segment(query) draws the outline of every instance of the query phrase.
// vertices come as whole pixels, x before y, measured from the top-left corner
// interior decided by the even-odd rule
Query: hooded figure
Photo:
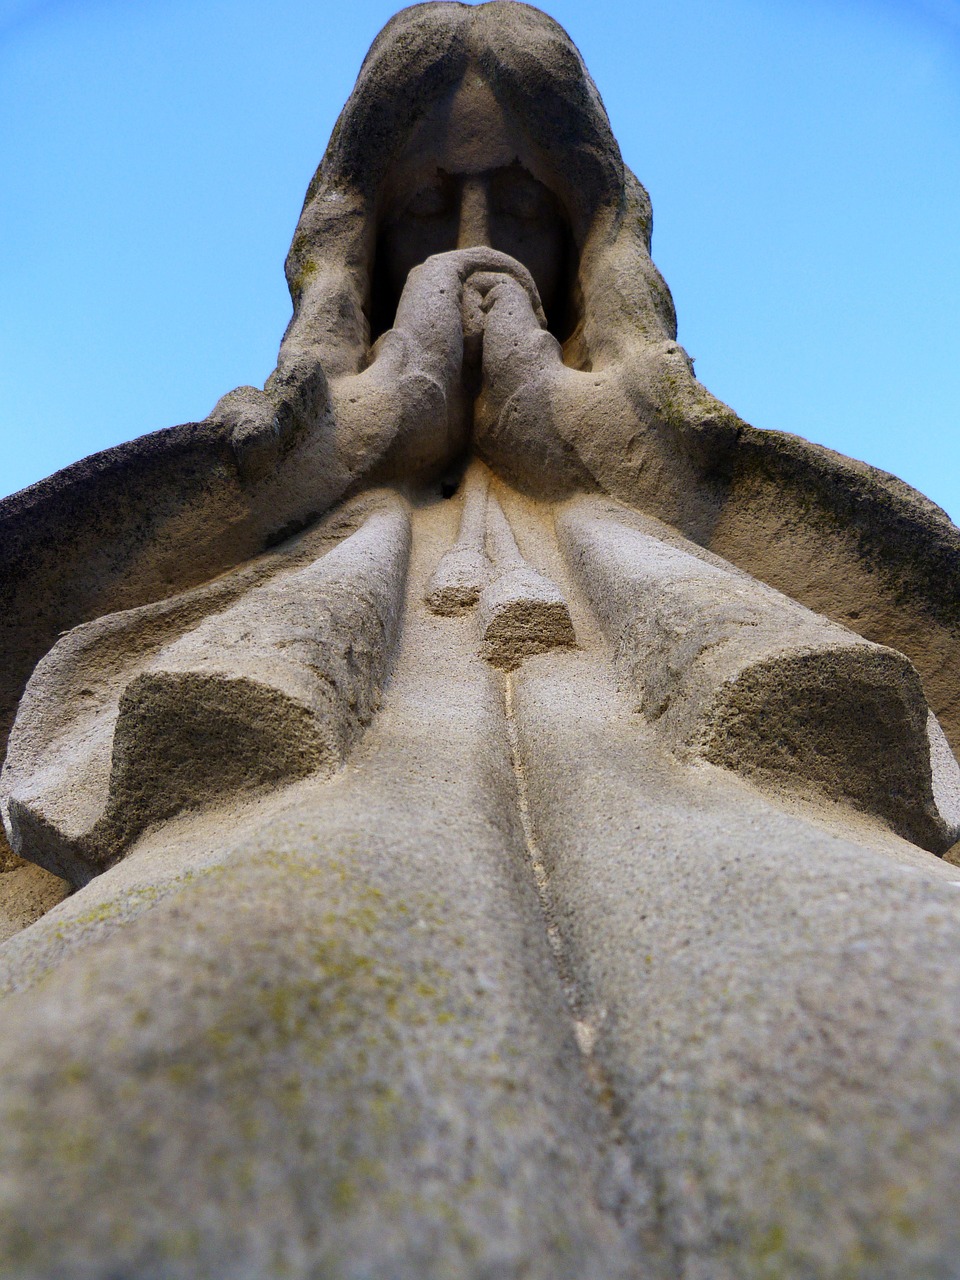
[[[80,890],[0,950],[0,1010],[0,1272],[30,1276],[510,1278],[953,1277],[960,1248],[954,1189],[960,1182],[960,919],[951,846],[960,830],[960,773],[936,717],[956,735],[960,536],[943,513],[897,480],[796,438],[749,428],[700,385],[677,338],[670,293],[650,260],[650,201],[623,164],[598,94],[567,34],[535,8],[497,1],[418,5],[395,16],[373,44],[307,196],[286,267],[295,310],[267,387],[230,391],[205,422],[172,428],[88,459],[3,503],[3,731],[13,722],[0,793],[14,848]]]

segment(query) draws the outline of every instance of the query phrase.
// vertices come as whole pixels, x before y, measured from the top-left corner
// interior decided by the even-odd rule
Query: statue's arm
[[[159,431],[85,459],[0,503],[0,755],[22,690],[36,662],[52,647],[60,633],[92,618],[166,597],[233,567],[326,512],[346,495],[371,482],[416,480],[443,468],[464,446],[462,293],[464,279],[481,266],[515,270],[529,291],[534,287],[522,268],[490,250],[481,248],[439,255],[411,273],[393,327],[374,348],[365,370],[327,378],[318,346],[306,331],[287,335],[278,366],[264,390],[243,386],[223,397],[207,420]]]
[[[921,673],[927,697],[956,749],[960,746],[960,533],[943,511],[897,478],[795,436],[751,428],[699,382],[683,349],[669,339],[636,343],[608,365],[585,372],[565,367],[559,345],[543,330],[518,289],[503,279],[485,288],[484,387],[478,408],[478,449],[490,464],[521,485],[562,494],[593,487],[670,523],[688,536],[809,607],[866,637],[905,652]]]
[[[62,632],[90,618],[155,599],[209,577],[259,549],[247,492],[230,439],[215,423],[201,423],[167,429],[93,455],[0,502],[0,753],[24,683],[35,664]]]
[[[337,454],[329,393],[317,362],[287,401],[254,388],[240,388],[223,397],[207,420],[158,431],[85,458],[0,503],[0,760],[22,690],[34,667],[62,633],[92,618],[159,600],[210,579],[248,559],[325,512],[345,494],[357,477]],[[310,429],[294,414],[314,396]]]
[[[941,509],[896,477],[790,434],[754,429],[730,415],[689,421],[685,434],[691,453],[698,458],[702,488],[712,493],[716,514],[702,544],[801,602],[869,639],[905,652],[921,674],[927,699],[956,751],[960,751],[960,532]]]
[[[369,460],[337,423],[333,396],[315,352],[288,347],[266,391],[244,386],[223,396],[207,420],[157,431],[88,457],[0,502],[0,761],[22,690],[35,665],[64,632],[95,617],[155,601],[210,579],[261,552],[266,546],[325,512],[357,484]]]

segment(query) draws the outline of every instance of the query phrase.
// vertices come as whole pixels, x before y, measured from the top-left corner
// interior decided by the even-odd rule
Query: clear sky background
[[[626,160],[652,193],[655,256],[676,298],[682,342],[696,359],[699,378],[755,426],[795,432],[898,474],[960,516],[960,0],[556,0],[543,6],[570,31],[599,87]],[[86,454],[145,432],[205,416],[222,393],[241,383],[264,383],[291,310],[281,267],[307,186],[370,41],[398,5],[367,0],[0,0],[0,495],[17,489]]]

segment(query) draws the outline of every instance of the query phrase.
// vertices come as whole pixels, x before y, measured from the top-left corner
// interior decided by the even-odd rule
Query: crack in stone
[[[535,833],[515,711],[514,674],[506,671],[503,682],[505,721],[511,762],[516,782],[518,811],[520,818],[526,855],[537,892],[549,947],[571,1021],[574,1038],[587,1077],[589,1092],[603,1119],[609,1160],[613,1152],[627,1149],[625,1136],[615,1110],[615,1093],[608,1074],[593,1052],[606,1015],[606,1008],[600,1007],[591,1014],[556,919],[550,893],[550,877]],[[614,1218],[623,1226],[622,1212],[613,1209]]]

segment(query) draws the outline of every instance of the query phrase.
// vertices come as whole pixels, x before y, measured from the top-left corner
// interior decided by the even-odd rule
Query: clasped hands
[[[655,336],[630,345],[584,371],[565,366],[560,345],[548,329],[533,277],[519,261],[491,248],[479,246],[436,254],[409,272],[392,327],[374,343],[361,370],[324,378],[323,354],[302,346],[295,362],[268,394],[245,389],[233,435],[236,448],[256,463],[249,474],[271,477],[277,503],[291,486],[313,492],[313,510],[322,509],[363,485],[399,482],[425,483],[457,465],[471,448],[508,482],[555,497],[598,488],[673,518],[665,494],[674,493],[678,502],[697,485],[694,473],[675,448],[677,415],[693,418],[718,406],[693,377],[688,358],[675,342]],[[293,415],[278,396],[280,386],[305,409]]]
[[[339,453],[352,471],[371,469],[380,477],[395,479],[422,479],[455,463],[472,443],[495,466],[502,446],[500,424],[505,407],[518,390],[564,369],[560,346],[547,327],[534,279],[520,262],[500,252],[481,246],[434,255],[409,273],[392,326],[373,346],[365,370],[330,382]]]

